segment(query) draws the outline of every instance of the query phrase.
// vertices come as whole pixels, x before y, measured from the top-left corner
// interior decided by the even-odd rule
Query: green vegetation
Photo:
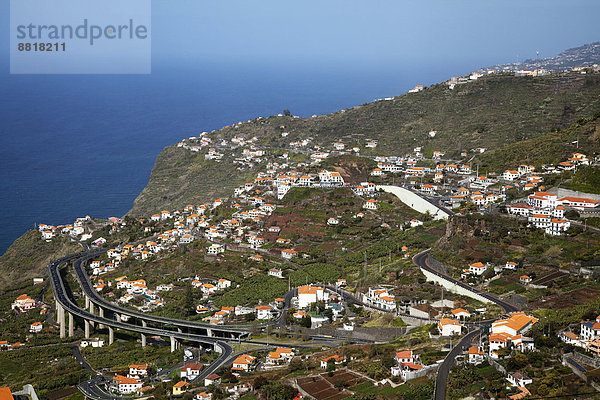
[[[3,288],[13,283],[41,276],[45,271],[46,266],[50,261],[81,250],[80,246],[70,241],[69,237],[56,237],[49,241],[42,240],[40,231],[35,230],[29,230],[12,244],[0,258],[0,288]]]
[[[480,163],[480,172],[501,172],[508,168],[514,168],[522,164],[531,164],[537,167],[538,172],[543,164],[556,164],[569,159],[574,152],[582,152],[589,156],[600,152],[600,112],[588,118],[582,118],[567,128],[546,133],[531,139],[508,142],[501,146],[486,152],[476,158]],[[574,190],[588,191],[592,193],[599,193],[600,181],[597,169],[591,168],[581,168],[575,175],[572,186]],[[572,142],[579,140],[579,147]]]
[[[252,277],[242,282],[239,287],[229,291],[214,299],[214,303],[217,307],[253,304],[257,304],[260,300],[265,303],[272,301],[275,297],[281,297],[288,291],[288,285],[286,281],[273,277],[260,274]]]
[[[348,389],[356,393],[356,394],[349,399],[368,399],[373,398],[373,396],[392,399],[410,399],[423,400],[430,399],[433,394],[434,384],[433,379],[416,379],[394,388],[390,386],[376,387],[370,382],[366,382],[350,388]]]
[[[593,193],[600,194],[600,169],[592,166],[588,166],[586,167],[579,167],[573,175],[571,180],[564,183],[563,186],[569,189],[589,193]],[[591,151],[586,148],[584,151],[588,152]]]
[[[183,356],[183,349],[170,353],[170,346],[161,346],[153,345],[142,348],[135,340],[131,340],[130,334],[120,332],[119,334],[123,336],[121,339],[128,339],[128,341],[121,340],[116,342],[111,345],[100,348],[87,347],[82,349],[82,353],[90,365],[95,369],[106,369],[117,372],[127,370],[131,364],[140,364],[144,363],[152,364],[154,372],[158,368],[166,368],[171,367],[180,362]]]
[[[89,373],[80,366],[72,356],[72,351],[68,345],[63,344],[50,346],[31,348],[24,348],[17,350],[0,352],[0,380],[3,386],[8,386],[15,390],[20,390],[23,385],[32,384],[40,397],[44,397],[50,390],[60,389],[75,385],[81,381],[89,378]]]
[[[254,120],[236,128],[227,127],[211,134],[212,140],[230,139],[234,136],[258,137],[261,145],[279,149],[285,148],[290,142],[309,137],[315,138],[315,144],[327,145],[339,140],[363,145],[366,139],[378,139],[380,144],[374,149],[360,149],[366,155],[384,154],[395,155],[411,151],[416,140],[428,148],[444,150],[448,156],[457,155],[461,151],[482,147],[490,149],[540,136],[553,130],[567,127],[580,119],[589,117],[600,111],[598,93],[600,78],[597,74],[562,73],[549,76],[532,78],[501,75],[489,76],[451,90],[444,84],[433,85],[422,92],[395,97],[392,101],[378,101],[335,113],[314,118],[272,117]],[[255,171],[247,170],[239,171],[228,155],[220,162],[204,160],[204,152],[195,153],[171,145],[162,151],[156,161],[148,185],[136,200],[130,214],[137,216],[147,216],[163,208],[181,207],[187,203],[201,203],[230,193],[234,187],[254,178]],[[439,132],[433,139],[425,134],[433,128]],[[290,135],[285,138],[281,138],[281,124]],[[531,151],[536,146],[528,146],[525,151]]]

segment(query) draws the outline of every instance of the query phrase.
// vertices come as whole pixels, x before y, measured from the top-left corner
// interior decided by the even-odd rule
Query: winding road
[[[505,301],[495,296],[485,292],[483,292],[452,277],[432,267],[431,266],[428,261],[429,257],[429,249],[417,254],[413,258],[413,263],[419,267],[453,284],[485,298],[502,308],[506,313],[518,311],[518,308],[512,304]]]

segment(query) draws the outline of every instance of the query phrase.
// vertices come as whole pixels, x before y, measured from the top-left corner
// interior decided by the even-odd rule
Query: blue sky
[[[567,48],[600,40],[597,18],[600,13],[600,3],[596,0],[575,0],[563,1],[541,0],[488,2],[484,1],[469,1],[313,0],[292,1],[202,0],[152,0],[152,52],[154,64],[181,65],[220,60],[244,64],[289,62],[317,66],[331,63],[383,65],[394,63],[423,65],[455,59],[466,60],[475,59],[484,64],[492,64],[534,57],[537,49],[542,57],[554,55]],[[0,34],[5,38],[0,45],[3,72],[7,72],[9,0],[0,5],[0,11],[5,17],[0,20]]]

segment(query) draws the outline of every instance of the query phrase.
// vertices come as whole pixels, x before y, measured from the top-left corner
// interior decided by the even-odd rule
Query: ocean
[[[208,62],[192,67],[185,67],[185,63],[154,65],[151,75],[0,75],[0,135],[1,139],[0,202],[4,216],[0,237],[0,255],[17,238],[37,223],[60,224],[70,223],[77,217],[88,215],[95,217],[123,216],[131,207],[134,200],[147,183],[154,160],[163,148],[184,138],[240,121],[281,113],[285,108],[302,117],[332,112],[377,99],[401,94],[418,84],[429,85],[482,67],[471,61],[405,66],[370,63],[328,63],[316,64],[266,62],[249,65],[236,62]]]

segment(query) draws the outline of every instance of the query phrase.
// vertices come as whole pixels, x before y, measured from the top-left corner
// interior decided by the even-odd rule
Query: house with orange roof
[[[264,305],[260,306],[256,306],[255,308],[256,314],[256,318],[259,320],[264,320],[272,318],[271,307],[269,306]]]
[[[371,287],[366,294],[363,295],[363,300],[367,303],[379,308],[392,311],[396,309],[395,296],[388,291],[387,289],[379,287]]]
[[[36,301],[34,300],[26,294],[21,294],[23,295],[18,296],[14,302],[12,303],[11,308],[13,310],[24,312],[28,311],[36,307]]]
[[[335,365],[339,365],[343,363],[346,360],[344,356],[339,355],[335,354],[324,358],[320,360],[320,365],[322,369],[326,369],[328,364],[329,361],[330,363],[330,359],[334,364]]]
[[[395,353],[395,355],[394,359],[398,364],[407,363],[419,363],[419,356],[415,354],[414,354],[412,350],[403,350],[405,351],[400,351]]]
[[[491,329],[491,333],[506,333],[514,336],[526,333],[534,324],[538,322],[538,319],[533,316],[527,314],[522,312],[514,312],[509,314],[509,318],[501,319],[496,321],[492,323]]]
[[[439,332],[441,336],[448,336],[459,335],[461,334],[463,325],[458,321],[454,319],[446,318],[441,318],[437,325]]]
[[[371,171],[371,176],[382,176],[384,174],[382,170],[380,168],[376,168]]]
[[[600,314],[595,321],[582,321],[580,324],[580,336],[583,341],[588,341],[600,338]]]
[[[524,285],[525,285],[529,284],[532,280],[533,279],[529,276],[527,275],[524,275],[520,276],[520,283]]]
[[[231,370],[234,372],[248,372],[252,370],[255,365],[256,361],[256,357],[254,357],[248,354],[242,354],[233,361]]]
[[[421,186],[420,191],[426,194],[433,194],[438,187],[430,184],[426,184]]]
[[[265,360],[265,364],[269,366],[275,366],[285,364],[289,362],[295,354],[291,348],[278,347],[275,351],[271,352],[267,355]]]
[[[184,394],[188,389],[189,387],[189,383],[184,381],[179,381],[173,386],[172,391],[173,396],[180,396]]]
[[[121,394],[128,394],[133,393],[142,388],[143,384],[140,380],[133,378],[126,377],[121,375],[115,375],[112,380],[110,385],[110,389],[117,392]]]
[[[372,198],[368,200],[363,204],[363,208],[370,210],[376,210],[378,209],[378,205],[377,200],[376,200]]]
[[[134,378],[139,379],[148,377],[148,371],[149,365],[147,364],[134,364],[129,366],[129,370],[128,377],[130,378]]]
[[[470,264],[469,267],[469,272],[474,275],[479,276],[480,276],[486,271],[487,267],[487,266],[480,262],[475,262],[477,263]]]
[[[297,256],[297,252],[295,250],[291,249],[283,249],[281,252],[281,254],[282,258],[289,259],[291,259]]]
[[[470,317],[471,315],[472,314],[468,311],[462,308],[457,308],[452,310],[451,311],[451,312],[456,319],[460,320],[464,320]]]
[[[303,310],[299,310],[293,314],[293,317],[297,319],[301,319],[307,316],[307,315]]]
[[[220,278],[217,282],[217,287],[220,291],[221,290],[231,287],[232,282],[229,280],[224,278]]]
[[[587,198],[575,197],[567,196],[569,197],[564,197],[560,198],[557,202],[559,204],[567,207],[571,207],[579,209],[596,208],[600,203],[596,200],[591,199]]]
[[[478,346],[470,346],[468,350],[468,363],[477,365],[484,361],[485,357],[484,353],[482,348]]]
[[[35,322],[30,325],[29,333],[38,333],[42,331],[43,327],[43,326],[41,322]]]
[[[327,300],[328,297],[325,291],[322,287],[309,285],[307,285],[298,287],[298,308],[301,309],[307,308],[309,305],[318,301],[322,301]]]
[[[519,176],[519,172],[516,170],[505,170],[502,175],[503,180],[512,181],[518,178]]]

